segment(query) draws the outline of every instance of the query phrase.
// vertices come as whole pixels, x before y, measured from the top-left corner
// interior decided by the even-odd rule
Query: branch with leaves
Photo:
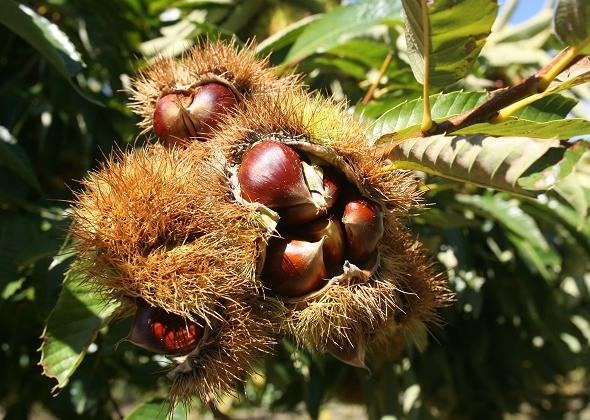
[[[431,129],[424,130],[424,121],[419,130],[406,135],[402,139],[397,139],[398,133],[387,133],[376,140],[376,144],[383,144],[389,140],[394,139],[399,141],[385,147],[381,152],[386,156],[402,141],[406,139],[441,134],[449,134],[471,125],[484,122],[495,123],[505,121],[519,109],[537,100],[541,99],[552,81],[563,71],[573,64],[580,58],[576,53],[580,51],[580,47],[569,47],[563,50],[546,65],[531,76],[511,87],[496,93],[488,100],[472,109],[438,123]],[[554,93],[558,90],[554,88],[547,93]],[[430,102],[425,100],[424,106]],[[586,42],[590,42],[589,38]]]
[[[578,210],[581,222],[587,214],[590,201],[577,198],[583,196],[586,185],[568,188],[561,184],[564,180],[571,185],[575,166],[590,155],[586,142],[577,146],[578,161],[572,161],[572,155],[567,152],[571,145],[562,145],[559,141],[590,133],[590,122],[582,119],[564,119],[567,113],[549,119],[531,115],[528,108],[536,102],[562,91],[590,81],[589,57],[584,56],[588,51],[590,38],[587,20],[578,18],[590,13],[590,6],[584,2],[564,0],[559,3],[554,16],[555,29],[559,38],[570,45],[559,53],[547,64],[530,76],[510,87],[496,92],[450,115],[438,115],[441,103],[450,98],[463,99],[471,95],[459,92],[429,96],[430,88],[454,83],[465,75],[476,57],[468,55],[449,64],[439,57],[456,49],[461,52],[475,50],[476,40],[486,39],[485,32],[491,30],[490,11],[475,12],[475,4],[468,0],[453,3],[455,19],[473,25],[467,29],[460,25],[449,31],[445,13],[452,4],[444,0],[431,3],[421,0],[404,0],[406,35],[409,59],[415,77],[423,85],[423,98],[411,106],[408,102],[386,112],[372,124],[370,135],[376,147],[375,152],[390,162],[386,168],[419,170],[433,175],[526,196],[533,196],[540,192],[554,190]],[[421,104],[421,120],[400,122],[405,109],[412,108],[412,113],[416,112]],[[565,170],[555,177],[555,164]],[[548,155],[560,155],[562,160],[548,159]]]

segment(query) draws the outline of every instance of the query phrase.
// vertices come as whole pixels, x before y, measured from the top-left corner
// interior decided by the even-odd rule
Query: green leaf
[[[73,86],[77,88],[77,86],[73,79],[83,68],[83,63],[80,55],[73,44],[66,35],[57,26],[38,14],[28,7],[22,4],[17,3],[12,0],[3,0],[0,4],[0,22],[21,37],[41,53]]]
[[[526,239],[514,234],[508,232],[507,237],[530,267],[541,275],[544,279],[549,280],[555,279],[557,274],[556,269],[559,269],[561,261],[558,254],[553,250],[545,250],[538,247],[533,243]]]
[[[376,69],[381,66],[390,49],[385,43],[367,39],[352,39],[327,51],[330,55],[334,55],[338,57],[365,64],[367,66],[372,69]]]
[[[506,200],[500,195],[461,195],[457,195],[457,200],[463,204],[468,205],[475,213],[483,215],[496,221],[508,231],[507,236],[523,257],[545,278],[551,279],[555,277],[555,272],[550,269],[561,264],[561,260],[558,254],[549,245],[534,219],[520,208],[520,202],[514,199]]]
[[[512,66],[516,64],[526,64],[541,68],[546,62],[549,56],[543,47],[553,35],[551,24],[553,17],[553,4],[547,2],[546,6],[531,18],[517,24],[510,23],[499,28],[496,22],[494,26],[494,30],[488,39],[486,45],[481,54],[489,65],[495,67]]]
[[[366,68],[363,66],[358,64],[353,61],[336,57],[329,57],[325,55],[310,58],[306,63],[301,65],[302,68],[306,67],[305,64],[310,64],[311,66],[327,73],[340,73],[354,78],[358,80],[364,80],[366,77]]]
[[[83,272],[72,266],[64,278],[63,287],[55,307],[50,314],[42,337],[41,356],[40,364],[43,369],[43,374],[58,381],[52,391],[56,391],[66,386],[70,378],[84,358],[89,346],[95,339],[99,330],[106,325],[119,307],[116,303],[107,302],[96,290],[96,286],[92,285]]]
[[[560,120],[566,117],[577,103],[577,100],[558,94],[551,94],[538,100],[515,113],[514,116],[524,120],[543,122],[546,121]]]
[[[506,121],[494,124],[488,123],[484,123],[474,124],[461,129],[454,132],[454,134],[465,135],[480,134],[494,136],[516,136],[531,137],[541,139],[567,139],[571,137],[583,135],[590,133],[590,122],[583,119],[567,119],[554,121],[542,122],[529,121],[511,117]]]
[[[588,214],[590,206],[590,152],[586,143],[584,152],[573,166],[571,173],[556,183],[554,188],[555,192],[570,204],[576,211],[578,215],[578,226],[588,223]],[[575,150],[572,154],[577,153]]]
[[[575,210],[577,217],[575,224],[579,230],[587,223],[590,204],[590,144],[585,141],[579,141],[567,149],[554,149],[553,151],[556,156],[552,158],[547,157],[545,164],[539,168],[531,167],[524,176],[519,179],[518,184],[527,190],[552,190],[565,201]]]
[[[550,149],[559,148],[559,141],[544,140],[540,141],[535,139],[523,137],[510,137],[500,138],[477,135],[471,136],[439,136],[409,139],[404,141],[395,148],[389,156],[393,162],[391,168],[420,170],[433,175],[437,175],[446,178],[524,195],[532,194],[520,186],[517,181],[531,166],[545,155]]]
[[[574,46],[578,44],[590,35],[590,3],[586,0],[559,0],[555,11],[554,20],[554,26],[555,32],[561,41],[568,45]]]
[[[532,243],[536,244],[543,249],[548,249],[549,245],[537,225],[533,218],[521,210],[519,201],[515,199],[509,200],[504,199],[501,195],[495,194],[483,195],[470,195],[458,194],[455,199],[464,204],[469,204],[471,209],[477,209],[477,212],[492,218],[497,221],[509,230]]]
[[[547,91],[551,93],[557,92],[590,82],[590,57],[587,56],[582,58],[557,76],[556,80],[549,87]]]
[[[556,78],[545,91],[544,91],[533,96],[539,99],[526,107],[534,106],[555,96],[559,92],[590,82],[590,57],[587,56],[580,59],[575,63],[557,76]],[[523,110],[514,115],[523,117]]]
[[[70,232],[68,232],[61,246],[58,251],[53,257],[51,262],[47,270],[52,270],[58,266],[76,255],[75,245],[74,241]]]
[[[256,53],[260,56],[265,56],[277,50],[293,43],[311,23],[321,18],[321,15],[312,15],[299,20],[260,42],[256,47]]]
[[[410,64],[417,80],[423,84],[425,71],[430,73],[430,84],[434,86],[444,86],[455,82],[465,76],[481,50],[490,31],[498,10],[497,1],[465,0],[437,0],[429,7],[426,0],[402,0],[406,18],[406,39]],[[427,13],[430,26],[427,39],[422,17],[422,13]],[[429,56],[429,67],[425,69],[425,56]]]
[[[207,6],[230,6],[236,4],[235,0],[179,0],[175,1],[165,0],[161,3],[162,5],[161,12],[173,7],[184,8],[203,8]]]
[[[309,375],[306,382],[305,397],[305,401],[308,415],[313,419],[317,419],[319,415],[321,404],[325,394],[325,386],[320,369],[316,362],[311,362],[309,365]]]
[[[200,32],[199,25],[205,22],[208,13],[205,10],[197,9],[192,11],[181,20],[173,24],[162,27],[160,31],[162,36],[150,39],[142,43],[139,48],[143,55],[149,57],[152,61],[161,56],[171,57],[182,53],[189,49],[193,44],[195,35]]]
[[[169,401],[161,398],[155,398],[144,402],[139,405],[129,414],[125,418],[125,420],[183,420],[187,418],[187,411],[183,405],[177,405],[171,416],[168,416],[171,406]]]
[[[17,140],[11,134],[8,129],[3,126],[0,126],[0,165],[4,165],[17,174],[31,186],[41,192],[41,188],[28,157],[22,148],[17,144]]]
[[[408,101],[394,107],[386,112],[379,118],[370,125],[368,132],[369,137],[375,139],[380,137],[384,134],[398,132],[403,129],[414,126],[419,127],[423,112],[422,99],[415,99],[417,100]],[[486,99],[486,93],[480,92],[464,92],[458,91],[445,94],[438,94],[430,96],[432,119],[438,120],[462,113],[466,110],[471,109]]]
[[[25,277],[22,277],[15,280],[8,282],[4,287],[4,288],[0,294],[0,299],[5,300],[7,300],[11,298],[14,294],[20,290],[26,279]]]
[[[401,138],[418,130],[423,111],[422,106],[422,99],[411,100],[393,107],[372,123],[368,130],[368,134],[371,139],[377,139],[385,134],[397,133],[394,138]],[[430,96],[432,117],[436,121],[441,121],[452,116],[457,115],[472,109],[489,98],[489,94],[485,92],[464,92],[458,91],[444,94],[439,94]],[[515,116],[537,121],[563,120],[576,103],[576,101],[557,94],[553,94],[539,100],[519,111]],[[520,136],[524,134],[516,133]]]
[[[538,171],[533,170],[530,174],[526,174],[518,180],[519,185],[530,190],[546,190],[551,188],[566,177],[571,174],[575,166],[590,148],[587,142],[579,141],[571,147],[567,149],[555,149],[559,154],[559,161],[553,164],[549,165]]]
[[[413,223],[426,224],[442,229],[452,229],[478,226],[478,223],[465,217],[463,214],[455,213],[448,209],[429,208],[427,211],[413,217]]]
[[[288,64],[296,64],[312,54],[330,49],[345,42],[356,35],[367,32],[371,27],[392,20],[399,20],[401,16],[401,4],[399,0],[367,0],[347,6],[338,8],[324,15],[309,25],[290,49],[284,62]]]

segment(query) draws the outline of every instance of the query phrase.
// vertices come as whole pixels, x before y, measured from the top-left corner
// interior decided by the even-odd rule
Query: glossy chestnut
[[[361,263],[370,257],[376,249],[378,244],[384,233],[383,211],[374,203],[364,198],[360,198],[351,201],[346,204],[344,208],[342,220],[345,230],[347,246],[347,256],[352,263]]]
[[[207,139],[212,130],[216,128],[230,109],[236,106],[237,102],[235,95],[230,88],[222,84],[213,82],[197,86],[192,94],[184,92],[167,94],[159,98],[156,104],[153,117],[153,128],[155,133],[164,143],[171,145],[183,140],[192,138],[203,141]]]
[[[272,238],[269,242],[265,263],[261,276],[263,282],[276,294],[288,298],[299,297],[319,289],[326,284],[327,271],[323,260],[323,239],[316,242],[311,242],[294,239],[278,238]]]
[[[345,236],[341,224],[334,216],[329,217],[324,217],[317,220],[301,226],[297,228],[296,233],[306,240],[315,242],[323,239],[323,256],[326,268],[329,274],[333,275],[341,271],[344,260],[345,252]]]
[[[204,330],[203,326],[178,315],[167,312],[163,309],[152,306],[143,301],[139,301],[131,330],[128,339],[135,344],[145,349],[153,352],[174,355],[186,354],[195,349],[199,341],[203,336]]]

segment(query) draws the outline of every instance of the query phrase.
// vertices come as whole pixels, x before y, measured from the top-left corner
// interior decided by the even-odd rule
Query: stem
[[[540,91],[544,91],[555,78],[568,67],[571,63],[584,49],[584,48],[590,44],[590,36],[581,41],[577,46],[569,47],[567,53],[563,55],[559,61],[540,78]]]
[[[379,72],[376,78],[361,101],[361,104],[365,104],[369,102],[372,98],[375,90],[380,83],[380,81],[387,70],[392,60],[393,56],[393,52],[389,51],[384,60],[379,70]]]
[[[421,9],[423,32],[424,61],[423,82],[423,116],[420,131],[425,134],[428,134],[432,129],[434,125],[432,119],[429,95],[430,75],[429,71],[430,69],[430,28],[428,16],[428,6],[425,0],[421,0],[422,5]]]
[[[501,109],[496,117],[493,117],[492,122],[502,122],[507,120],[509,116],[513,115],[517,111],[539,99],[543,96],[542,94],[555,79],[560,74],[568,67],[590,42],[590,37],[588,37],[578,44],[578,45],[567,48],[563,53],[559,55],[559,59],[552,61],[554,63],[552,67],[547,70],[544,74],[540,75],[538,85],[538,93],[534,94]]]
[[[392,144],[387,144],[377,148],[376,153],[386,159],[392,152],[403,140],[411,138],[424,137],[431,135],[442,134],[448,134],[470,125],[483,122],[487,122],[498,116],[500,110],[514,104],[522,99],[538,93],[540,80],[547,80],[547,75],[557,64],[563,70],[569,64],[565,64],[566,57],[570,57],[568,63],[570,63],[573,59],[570,52],[574,47],[569,47],[563,50],[546,65],[528,78],[507,89],[501,91],[497,93],[488,100],[476,107],[463,113],[450,118],[433,126],[431,130],[427,133],[420,130],[410,134],[403,139]],[[375,141],[377,144],[386,142],[395,137],[395,133],[387,133]],[[582,49],[590,39],[587,39],[575,49]]]
[[[504,108],[499,112],[497,116],[494,117],[489,121],[493,123],[498,123],[506,121],[509,117],[521,109],[530,104],[542,98],[545,95],[541,92],[542,93],[537,93],[516,102],[515,103]]]

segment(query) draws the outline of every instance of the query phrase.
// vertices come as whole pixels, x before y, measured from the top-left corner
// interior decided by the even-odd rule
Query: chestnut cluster
[[[431,320],[435,309],[448,303],[451,297],[420,244],[404,225],[404,220],[420,200],[416,181],[410,173],[386,171],[380,157],[366,141],[364,124],[342,110],[341,104],[308,94],[294,77],[277,78],[272,68],[256,58],[252,49],[237,50],[233,43],[210,43],[194,49],[181,60],[162,59],[134,81],[132,109],[143,118],[139,126],[157,140],[153,144],[113,157],[87,179],[74,207],[72,231],[78,242],[79,260],[107,295],[131,304],[136,311],[128,340],[149,351],[168,355],[177,365],[170,371],[172,400],[189,398],[196,393],[205,401],[232,390],[236,381],[248,375],[251,363],[270,351],[280,336],[289,335],[297,344],[330,354],[354,366],[365,366],[365,352]]]
[[[238,170],[238,178],[242,199],[262,204],[278,213],[280,217],[275,236],[268,243],[265,262],[261,275],[262,281],[277,295],[287,298],[298,298],[319,290],[333,277],[342,273],[344,260],[362,266],[376,254],[378,243],[384,233],[383,212],[375,202],[361,196],[356,188],[326,163],[317,160],[311,161],[309,157],[298,153],[286,144],[274,141],[263,141],[256,144],[245,153]]]

